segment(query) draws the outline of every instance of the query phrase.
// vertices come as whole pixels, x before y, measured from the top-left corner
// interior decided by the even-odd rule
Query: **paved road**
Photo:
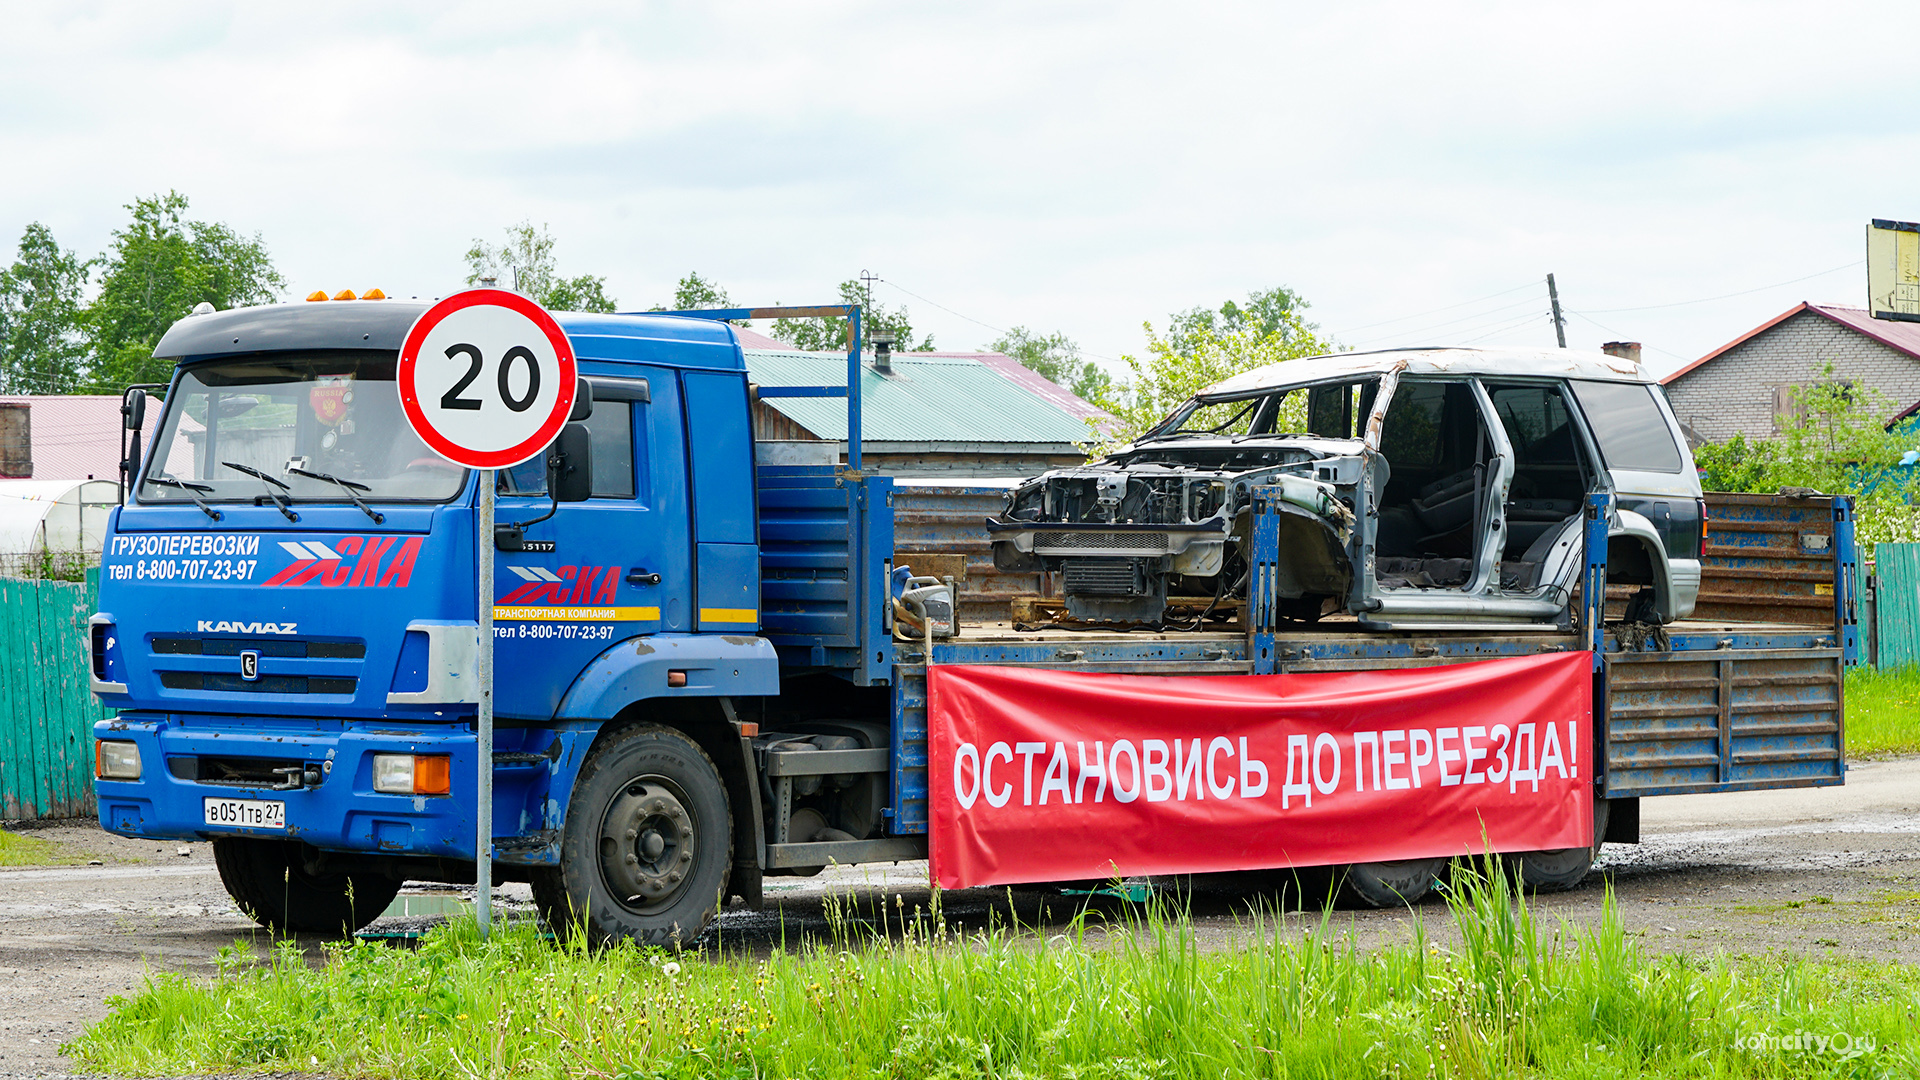
[[[1610,883],[1624,922],[1650,949],[1835,954],[1920,962],[1920,758],[1856,765],[1844,788],[1653,799],[1643,805],[1643,844],[1607,846],[1599,872],[1578,890],[1534,900],[1545,916],[1595,922]],[[38,831],[102,865],[0,870],[0,1079],[65,1076],[70,1064],[56,1048],[106,1012],[105,997],[137,989],[148,970],[205,973],[216,950],[239,939],[265,940],[229,901],[214,872],[209,846],[129,841],[90,827]],[[926,905],[925,864],[838,870],[807,879],[769,879],[767,912],[729,911],[720,922],[724,946],[759,951],[809,932],[824,932],[829,903]],[[945,896],[944,909],[969,927],[1015,913],[1027,924],[1066,919],[1072,906],[1037,894],[974,889]],[[1204,943],[1230,948],[1246,939],[1246,893],[1209,890],[1192,901]],[[1368,942],[1399,939],[1408,932],[1409,913],[1342,910],[1334,916],[1342,929]],[[1433,937],[1448,937],[1445,907],[1429,901],[1418,912]],[[523,886],[506,886],[500,896],[510,910],[528,898]]]

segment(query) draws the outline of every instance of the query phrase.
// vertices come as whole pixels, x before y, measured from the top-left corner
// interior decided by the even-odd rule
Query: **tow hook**
[[[271,790],[280,791],[299,790],[308,787],[318,787],[323,779],[323,770],[319,764],[307,764],[302,766],[283,767],[272,770],[273,774],[282,777],[281,781],[272,785]]]

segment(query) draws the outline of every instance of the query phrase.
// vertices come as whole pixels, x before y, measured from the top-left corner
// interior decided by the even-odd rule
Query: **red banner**
[[[1495,851],[1549,850],[1587,845],[1592,839],[1592,655],[1579,652],[1400,670],[1255,676],[1136,676],[993,667],[937,666],[929,670],[932,877],[943,887],[1383,861]]]

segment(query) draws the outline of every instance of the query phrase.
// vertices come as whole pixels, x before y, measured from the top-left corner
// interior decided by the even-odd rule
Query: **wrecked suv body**
[[[1699,586],[1705,502],[1681,431],[1655,380],[1633,360],[1573,350],[1434,349],[1329,355],[1271,365],[1219,383],[1198,395],[1133,444],[1089,464],[1046,472],[1011,491],[1005,514],[988,525],[997,566],[1006,572],[1057,572],[1070,622],[1098,625],[1196,626],[1231,612],[1246,597],[1254,491],[1266,486],[1281,514],[1276,592],[1282,617],[1305,622],[1345,611],[1369,629],[1549,629],[1570,625],[1569,600],[1583,562],[1581,522],[1589,493],[1613,495],[1608,554],[1608,583],[1643,586],[1628,610],[1630,620],[1670,622],[1691,614]]]

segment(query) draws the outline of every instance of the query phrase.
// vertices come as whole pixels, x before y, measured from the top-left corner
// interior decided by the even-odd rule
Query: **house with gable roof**
[[[1827,363],[1833,364],[1833,379],[1879,392],[1891,403],[1883,420],[1890,424],[1899,416],[1914,412],[1920,399],[1920,324],[1873,319],[1864,309],[1802,302],[1662,379],[1675,415],[1693,433],[1708,442],[1722,442],[1740,433],[1750,439],[1774,437],[1791,423],[1797,411],[1791,390],[1815,384]]]
[[[863,465],[897,477],[1018,478],[1086,460],[1081,446],[1094,435],[1090,425],[1108,414],[1005,355],[987,352],[892,352],[884,364],[869,353],[861,370]],[[836,462],[844,460],[848,417],[844,398],[765,397],[754,401],[753,423],[763,462]],[[745,328],[739,333],[751,382],[768,386],[845,385],[847,372],[846,354],[802,351]]]

